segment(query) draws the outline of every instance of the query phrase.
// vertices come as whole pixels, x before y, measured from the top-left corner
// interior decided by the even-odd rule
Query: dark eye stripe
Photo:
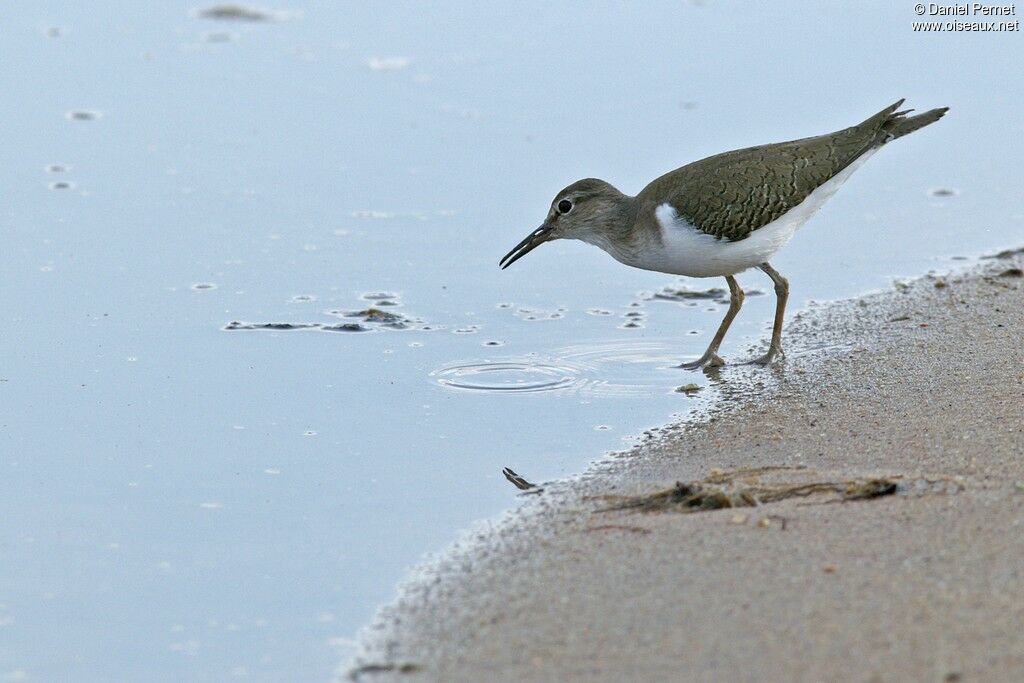
[[[567,214],[572,210],[573,206],[572,202],[566,199],[564,199],[559,202],[557,206],[558,210],[561,214]]]

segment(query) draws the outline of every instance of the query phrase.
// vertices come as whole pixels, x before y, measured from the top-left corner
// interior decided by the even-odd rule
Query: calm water
[[[288,4],[270,21],[220,21],[194,16],[192,3],[6,3],[0,10],[0,89],[3,93],[0,236],[0,680],[326,680],[354,635],[414,561],[448,543],[462,527],[515,504],[503,465],[537,481],[563,476],[694,405],[674,387],[704,378],[670,367],[701,352],[724,310],[715,302],[648,302],[650,294],[680,281],[630,269],[577,242],[547,245],[503,273],[496,260],[540,222],[554,192],[578,177],[600,175],[630,193],[669,168],[725,149],[819,133],[854,123],[904,95],[913,107],[953,106],[947,119],[874,157],[774,263],[792,280],[795,304],[886,287],[894,277],[950,267],[950,258],[1023,242],[1021,35],[913,34],[911,10],[880,1],[832,11],[794,2],[755,11],[709,0],[706,4],[648,3],[643,7],[447,5]],[[734,357],[767,329],[773,297],[751,297],[724,351]],[[405,330],[343,316],[372,306],[400,316]],[[311,324],[298,330],[224,330],[232,322]],[[743,284],[770,292],[766,278],[748,274]]]

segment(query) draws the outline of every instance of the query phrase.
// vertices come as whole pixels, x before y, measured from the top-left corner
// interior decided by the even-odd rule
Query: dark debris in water
[[[257,7],[232,3],[226,3],[213,6],[197,12],[198,17],[210,19],[256,22],[275,21],[278,17],[278,13]]]
[[[683,302],[705,300],[712,300],[717,303],[726,304],[730,302],[730,295],[727,289],[715,287],[704,290],[692,290],[685,287],[665,287],[659,292],[644,297],[647,301],[668,301]],[[745,296],[758,296],[763,295],[764,291],[752,288],[744,291]]]
[[[378,674],[410,674],[420,672],[424,669],[419,665],[411,663],[388,663],[386,664],[370,664],[362,665],[352,669],[348,673],[348,678],[352,681],[359,681],[364,680],[363,676],[374,676]]]
[[[321,326],[322,331],[335,332],[361,332],[370,331],[371,328],[365,326],[357,323],[340,323],[342,324],[330,325],[325,325]]]
[[[85,110],[73,110],[66,113],[66,118],[71,121],[92,121],[101,117],[101,113],[97,111]]]
[[[356,311],[334,310],[327,311],[328,315],[359,320],[333,324],[317,322],[278,322],[256,323],[237,321],[230,322],[224,326],[223,330],[269,330],[273,331],[316,330],[327,332],[366,332],[382,329],[402,330],[411,328],[414,324],[423,322],[411,319],[399,314],[373,307]],[[418,329],[429,330],[430,326],[420,325]],[[309,297],[306,301],[311,301],[313,297]]]
[[[1024,277],[1024,270],[1017,268],[1009,268],[999,273],[999,277],[1012,277],[1017,278]]]
[[[653,294],[646,300],[657,300],[678,301],[710,299],[711,300],[728,299],[728,290],[721,288],[710,288],[706,290],[692,290],[685,288],[674,288],[666,287],[661,291]]]
[[[282,322],[260,323],[249,323],[238,321],[233,321],[224,326],[223,330],[263,330],[286,331],[304,329],[312,329],[321,328],[322,324],[312,323],[290,323]]]
[[[405,329],[409,327],[410,321],[404,316],[400,314],[382,310],[378,308],[373,307],[356,311],[329,311],[330,314],[348,318],[356,318],[360,319],[364,322],[394,329]]]
[[[510,468],[506,467],[501,470],[506,479],[519,489],[525,491],[530,491],[539,492],[541,489],[536,484],[530,483]]]
[[[647,513],[672,511],[686,513],[741,507],[756,507],[793,498],[817,498],[820,503],[838,503],[868,500],[899,494],[918,495],[933,493],[958,493],[962,487],[952,479],[944,478],[935,480],[897,476],[860,478],[838,481],[819,481],[808,477],[809,471],[802,467],[765,467],[735,470],[731,472],[715,471],[703,480],[677,483],[668,489],[638,496],[601,496],[614,504],[598,511],[633,510]],[[777,477],[778,472],[800,472],[803,476]],[[777,474],[772,481],[762,481],[762,477],[773,473]]]
[[[296,330],[319,330],[329,332],[361,332],[372,331],[369,327],[356,323],[345,323],[333,325],[327,325],[320,323],[292,323],[284,322],[252,323],[233,321],[225,325],[223,329],[228,331],[247,330],[291,331]]]

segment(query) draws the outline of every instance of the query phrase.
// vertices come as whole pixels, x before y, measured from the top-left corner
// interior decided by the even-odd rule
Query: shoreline
[[[478,525],[434,562],[418,569],[361,634],[359,652],[339,673],[354,680],[715,680],[1001,680],[1024,669],[1024,569],[1018,570],[1024,542],[1024,250],[1009,250],[950,276],[927,275],[893,290],[800,310],[786,325],[787,360],[767,369],[731,365],[709,374],[716,395],[710,406],[684,421],[651,431],[636,447],[601,459],[576,478],[554,482],[499,519]],[[607,508],[666,491],[677,481],[717,492],[796,490],[800,493],[756,506],[683,513],[678,494],[656,512]],[[872,500],[848,500],[849,482],[893,482],[893,490]],[[808,483],[838,484],[803,495]],[[772,468],[755,474],[739,470]]]

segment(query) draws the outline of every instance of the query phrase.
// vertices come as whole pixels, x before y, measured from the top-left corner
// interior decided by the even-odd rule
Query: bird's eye
[[[571,211],[573,207],[573,203],[567,199],[563,199],[558,203],[557,208],[560,214],[567,214]]]

